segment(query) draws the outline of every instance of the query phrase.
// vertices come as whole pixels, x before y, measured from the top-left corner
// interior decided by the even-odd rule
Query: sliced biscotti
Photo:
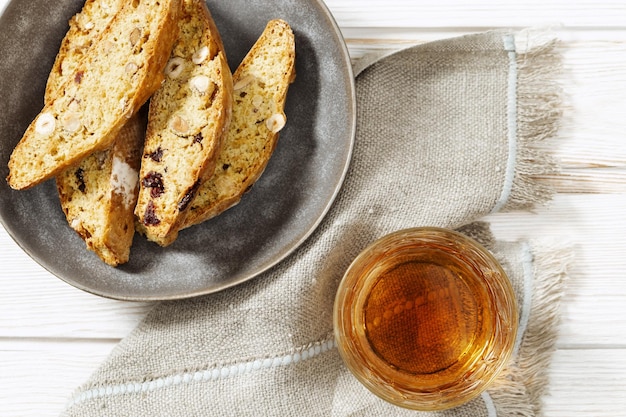
[[[284,107],[288,88],[295,78],[295,42],[293,33],[289,25],[283,20],[272,20],[267,25],[264,31],[233,75],[234,89],[233,115],[229,130],[215,168],[214,175],[202,183],[195,198],[192,202],[184,227],[188,227],[213,217],[239,202],[242,196],[262,174],[275,148],[279,133],[286,121]]]
[[[177,35],[177,21],[180,10],[180,0],[134,0],[126,3],[87,54],[62,85],[58,96],[49,102],[30,125],[10,157],[8,183],[13,189],[23,189],[31,187],[58,174],[65,169],[77,163],[93,152],[106,149],[111,145],[120,129],[160,85],[163,78],[162,72]]]
[[[97,152],[84,160],[79,165],[66,170],[55,178],[62,208],[70,225],[86,243],[87,248],[95,252],[103,261],[112,266],[128,262],[135,229],[134,208],[137,200],[139,171],[146,125],[145,115],[136,114],[124,125],[112,147],[108,150]]]
[[[87,248],[95,252],[103,261],[114,267],[128,261],[134,234],[134,208],[137,198],[140,157],[145,135],[145,118],[135,115],[124,126],[118,134],[110,150],[97,152],[84,159],[79,165],[68,169],[57,175],[56,182],[61,206],[69,224],[86,243]],[[88,53],[99,37],[122,7],[123,0],[87,0],[79,13],[72,17],[69,23],[69,29],[64,38],[48,78],[45,95],[45,102],[53,101],[57,96],[61,86]]]
[[[46,85],[44,101],[49,102],[54,98],[63,82],[70,76],[100,36],[106,29],[125,2],[124,0],[86,0],[81,11],[72,17],[69,22],[69,28],[62,41]]]
[[[179,26],[180,35],[165,70],[166,78],[162,86],[151,99],[148,120],[148,125],[140,176],[140,191],[135,213],[138,219],[137,230],[156,243],[165,246],[176,240],[179,227],[184,221],[189,203],[193,198],[204,175],[214,170],[215,162],[231,117],[232,103],[232,76],[225,57],[221,40],[204,0],[184,0],[184,9]]]

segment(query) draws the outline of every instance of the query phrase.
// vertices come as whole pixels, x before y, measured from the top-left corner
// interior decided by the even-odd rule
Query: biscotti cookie
[[[162,86],[151,99],[146,137],[140,175],[140,191],[135,213],[138,219],[137,230],[156,243],[165,246],[176,240],[179,227],[184,221],[189,203],[193,198],[204,175],[208,172],[213,172],[222,141],[230,121],[232,108],[232,76],[225,57],[220,36],[204,1],[200,0],[185,0],[179,27],[180,37],[174,47],[165,71],[166,78]]]
[[[192,202],[184,227],[188,227],[213,217],[239,202],[242,196],[262,174],[275,148],[279,133],[286,121],[284,107],[289,84],[293,82],[295,77],[295,42],[293,33],[289,25],[281,20],[272,20],[267,25],[264,31],[233,75],[234,89],[233,118],[213,175],[203,182],[195,198]]]
[[[87,248],[95,252],[103,261],[112,266],[128,262],[135,229],[134,208],[137,200],[139,171],[146,125],[145,115],[140,112],[132,117],[123,127],[111,149],[94,153],[83,161],[78,166],[67,169],[56,177],[57,187],[62,208],[70,225],[86,243]]]
[[[110,147],[119,131],[128,120],[159,87],[163,78],[163,70],[174,42],[177,37],[177,22],[180,11],[180,0],[134,0],[126,3],[77,67],[61,86],[58,97],[48,103],[30,125],[10,157],[8,183],[13,189],[23,189],[31,187],[58,174],[67,168],[77,163],[90,154]]]
[[[69,22],[69,28],[61,43],[47,82],[44,99],[45,103],[49,102],[58,95],[59,88],[63,83],[73,72],[88,52],[122,7],[124,0],[86,0],[81,11],[72,17]]]
[[[66,170],[56,177],[56,182],[61,206],[69,224],[85,242],[88,249],[92,250],[106,263],[114,267],[128,261],[134,234],[134,209],[137,197],[140,156],[145,135],[145,118],[135,115],[124,126],[116,138],[110,150],[97,152],[84,159],[79,165]],[[59,93],[59,88],[87,54],[99,36],[108,26],[123,4],[122,0],[87,0],[79,13],[72,17],[69,23],[69,29],[63,40],[47,81],[45,97],[46,102],[52,101]]]

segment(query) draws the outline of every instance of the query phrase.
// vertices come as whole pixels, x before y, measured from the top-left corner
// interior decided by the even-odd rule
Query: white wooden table
[[[327,4],[342,30],[353,58],[380,48],[396,47],[495,28],[550,27],[561,40],[565,70],[564,83],[567,99],[564,126],[558,138],[545,144],[561,158],[564,168],[561,174],[543,180],[554,184],[558,192],[552,203],[531,213],[498,214],[489,217],[496,235],[502,239],[551,237],[574,245],[575,257],[563,305],[559,340],[550,371],[550,393],[545,399],[545,416],[626,416],[626,44],[626,0],[620,0],[533,0],[517,1],[473,0],[328,0]],[[120,302],[96,297],[73,288],[45,271],[20,250],[0,227],[0,416],[57,416],[71,392],[90,375],[113,348],[138,322],[150,308],[149,304]],[[9,0],[0,0],[1,11]]]

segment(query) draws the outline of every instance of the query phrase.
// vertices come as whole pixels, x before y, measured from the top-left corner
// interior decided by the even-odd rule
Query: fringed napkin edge
[[[567,280],[569,267],[572,261],[572,249],[564,244],[544,241],[523,242],[521,247],[524,273],[525,293],[519,332],[521,337],[516,345],[514,361],[495,382],[493,387],[487,390],[489,397],[483,396],[487,405],[491,400],[496,416],[512,416],[535,417],[542,415],[544,397],[549,393],[548,384],[549,380],[548,376],[549,368],[555,348],[560,318],[561,301]]]

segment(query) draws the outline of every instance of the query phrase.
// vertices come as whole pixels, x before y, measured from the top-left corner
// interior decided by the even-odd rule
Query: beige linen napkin
[[[554,77],[559,61],[552,42],[536,42],[526,33],[491,32],[424,44],[391,54],[379,60],[357,61],[358,129],[352,164],[337,200],[317,231],[288,259],[252,281],[212,295],[187,300],[161,303],[120,343],[105,362],[73,396],[63,416],[373,416],[424,415],[387,404],[362,387],[344,366],[336,349],[332,331],[333,298],[343,273],[354,257],[373,240],[398,229],[423,225],[457,228],[485,243],[502,262],[515,286],[520,308],[520,331],[514,359],[504,375],[486,393],[466,405],[436,415],[449,416],[539,416],[545,387],[545,373],[553,346],[564,260],[527,242],[495,243],[486,224],[475,221],[499,209],[527,209],[548,199],[551,193],[532,178],[555,169],[549,158],[533,150],[532,143],[554,134],[559,120],[559,92]]]

